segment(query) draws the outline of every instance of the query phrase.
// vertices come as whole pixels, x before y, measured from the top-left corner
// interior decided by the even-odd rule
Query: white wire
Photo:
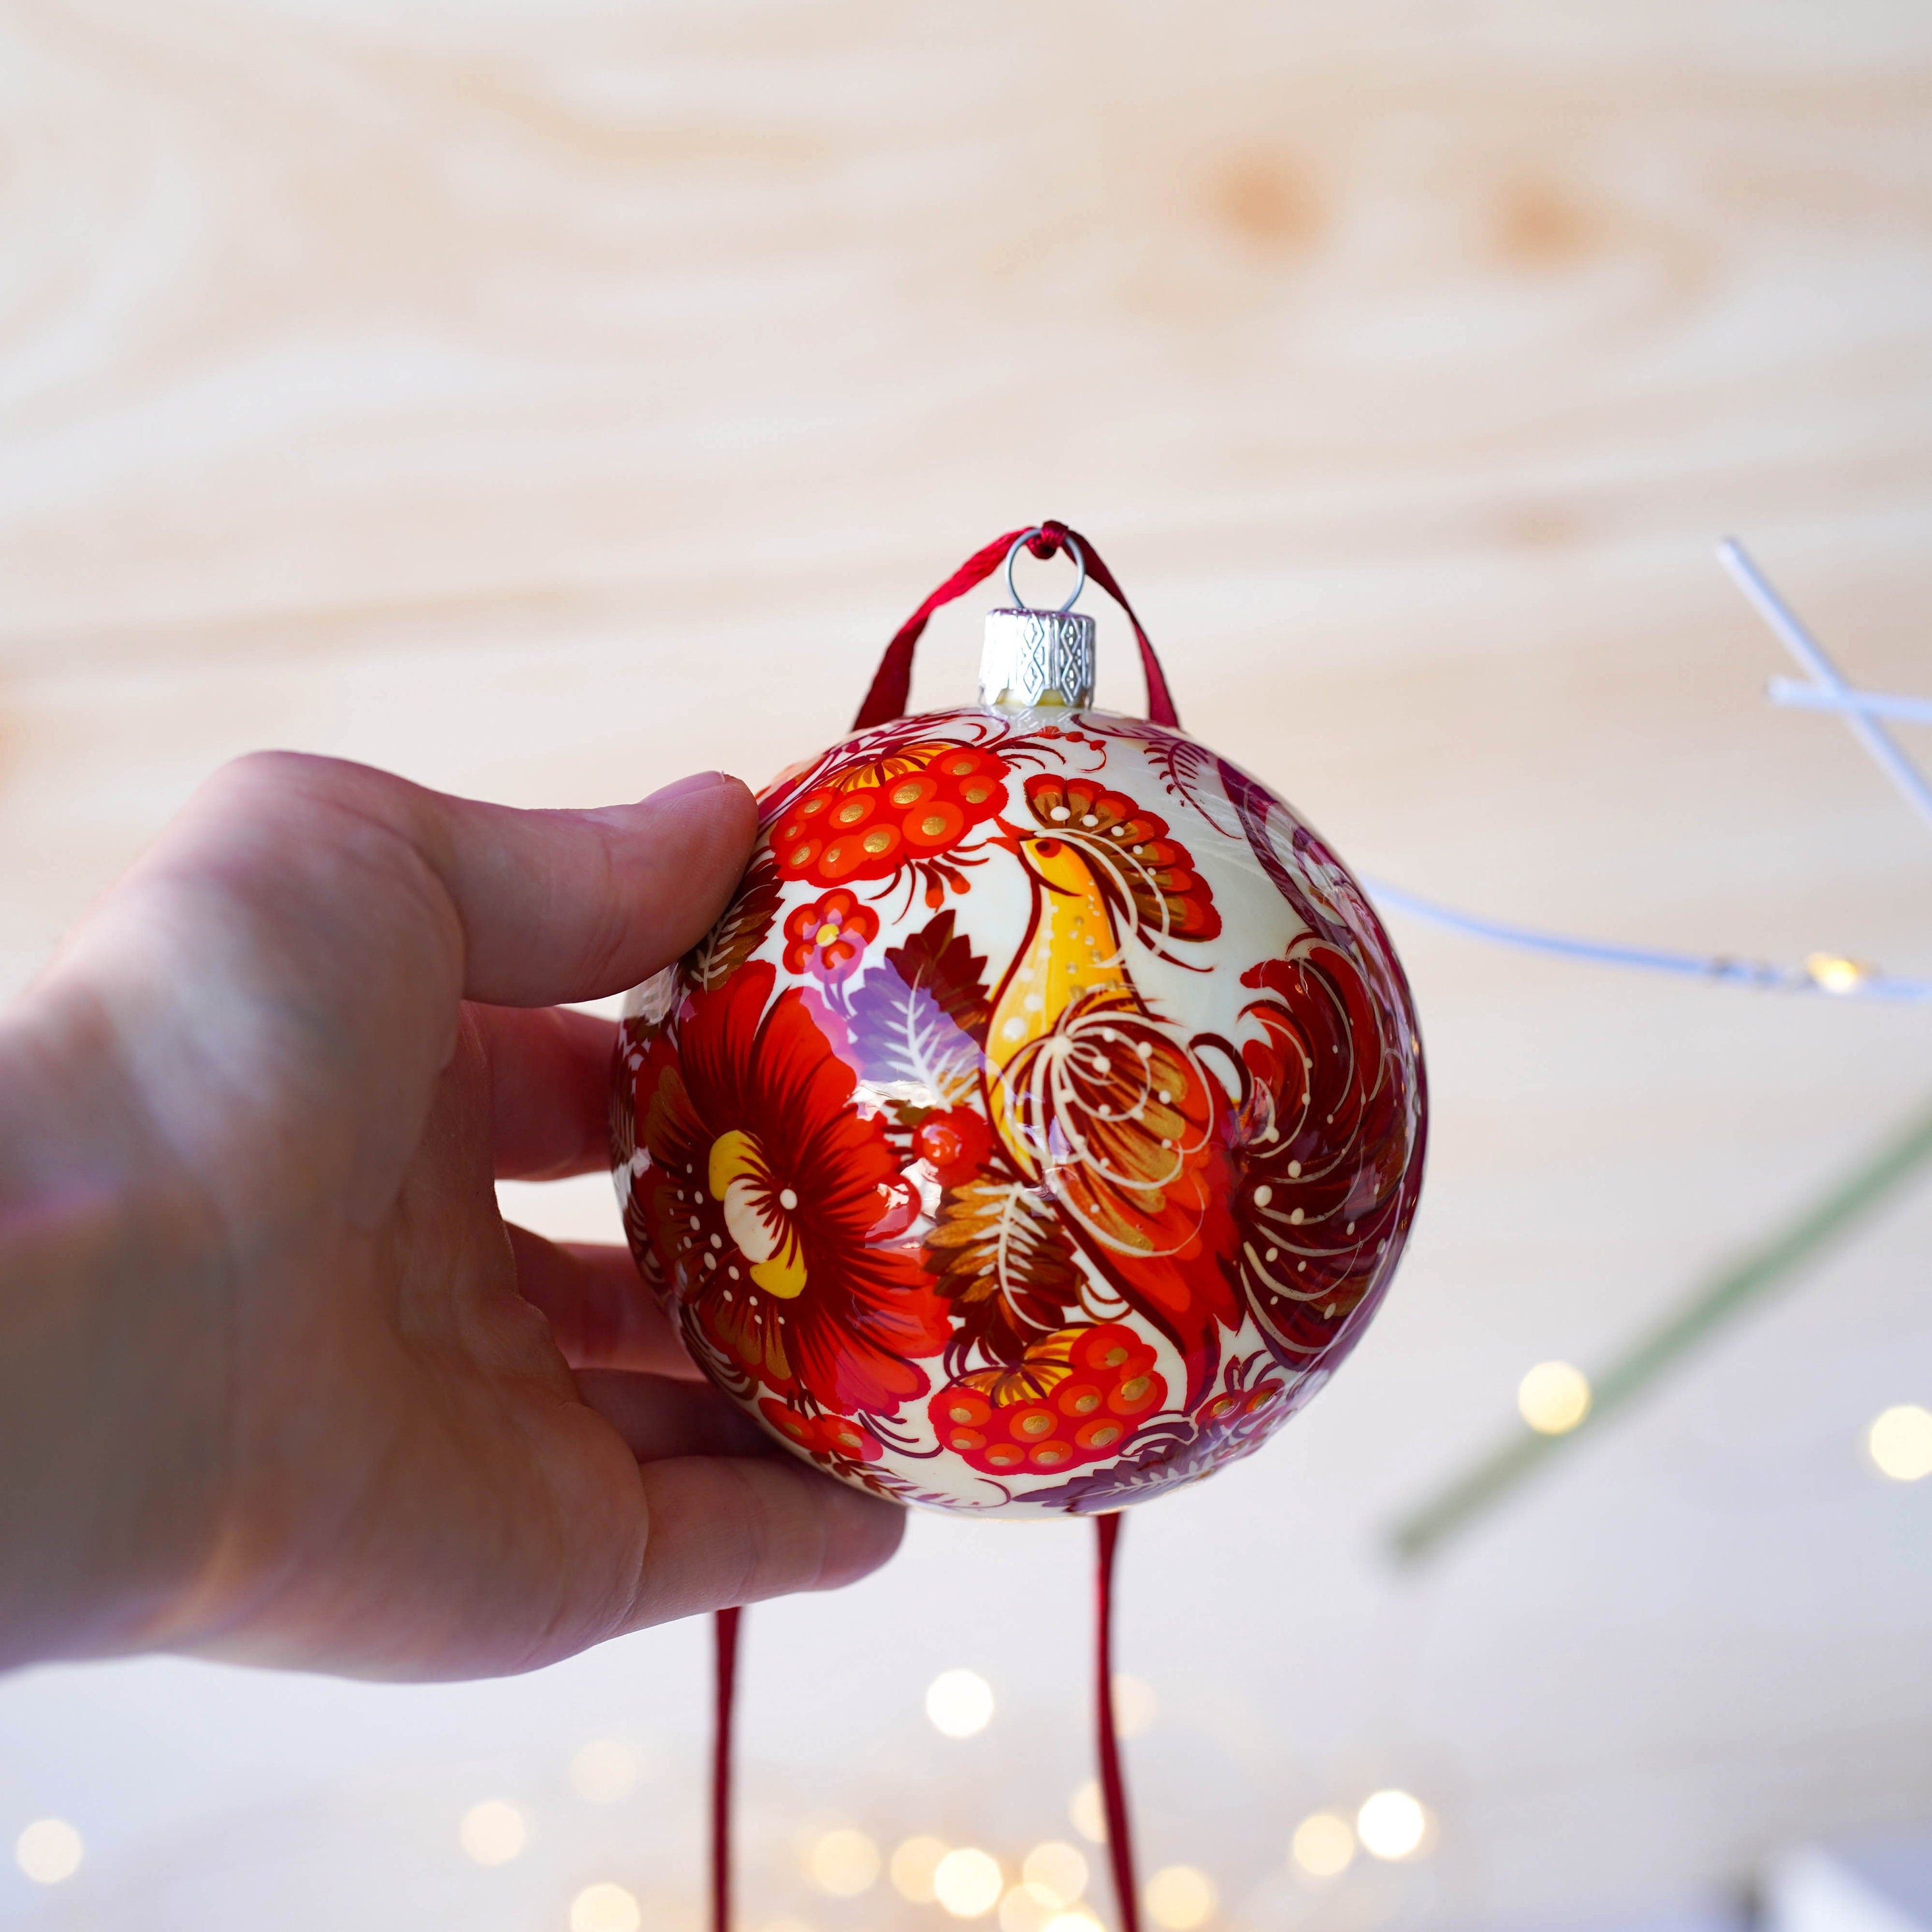
[[[1834,998],[1913,1002],[1932,1001],[1932,982],[1886,977],[1832,955],[1798,968],[1586,940],[1467,914],[1382,882],[1364,880],[1371,896],[1382,906],[1491,943],[1594,963],[1777,990],[1822,994]],[[1765,621],[1811,676],[1811,682],[1776,677],[1768,693],[1777,703],[1839,712],[1915,809],[1932,824],[1932,787],[1875,719],[1879,715],[1932,723],[1932,700],[1861,692],[1849,686],[1823,650],[1803,628],[1736,539],[1726,538],[1718,547],[1719,559]]]
[[[1852,697],[1852,688],[1823,650],[1776,592],[1737,538],[1726,538],[1718,545],[1718,558],[1764,621],[1818,686],[1843,699]],[[1848,726],[1918,814],[1932,826],[1932,788],[1913,763],[1874,718],[1858,708],[1847,707],[1844,713]]]
[[[1828,985],[1806,967],[1786,968],[1724,956],[1706,956],[1586,940],[1467,914],[1379,880],[1362,881],[1376,904],[1473,937],[1513,947],[1592,962],[1774,990],[1826,994],[1836,999],[1914,1002],[1932,1000],[1932,982],[1865,974],[1849,985]]]
[[[1785,706],[1834,712],[1850,712],[1912,723],[1932,723],[1932,699],[1851,688],[1840,693],[1801,679],[1775,676],[1767,682],[1767,694],[1773,703]]]

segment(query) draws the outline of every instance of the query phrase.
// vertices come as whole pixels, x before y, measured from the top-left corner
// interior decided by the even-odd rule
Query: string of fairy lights
[[[1564,1360],[1538,1363],[1520,1378],[1516,1407],[1524,1428],[1391,1528],[1390,1546],[1408,1561],[1432,1553],[1542,1465],[1554,1449],[1648,1386],[1690,1349],[1802,1265],[1823,1242],[1932,1162],[1932,1113],[1928,1112],[1744,1259],[1706,1283],[1595,1380]],[[818,1828],[794,1846],[790,1885],[832,1904],[874,1897],[898,1924],[909,1906],[934,1924],[974,1922],[1002,1932],[1101,1932],[1104,1918],[1093,1901],[1106,1832],[1098,1788],[1090,1780],[1069,1795],[1066,1837],[1043,1838],[1021,1850],[915,1833],[888,1844],[853,1822]],[[1370,883],[1371,896],[1386,910],[1520,950],[1744,988],[1856,1000],[1915,1003],[1932,999],[1932,981],[1896,976],[1841,953],[1819,950],[1788,966],[1574,937],[1465,912],[1387,884]],[[1737,542],[1726,540],[1719,559],[1805,675],[1771,680],[1772,701],[1841,718],[1914,812],[1932,826],[1932,786],[1886,729],[1887,723],[1932,724],[1932,699],[1863,690],[1848,682]],[[1359,1864],[1398,1867],[1426,1859],[1436,1845],[1438,1821],[1421,1798],[1394,1786],[1333,1796],[1285,1832],[1282,1870],[1306,1891],[1340,1884]],[[535,1838],[531,1808],[507,1796],[482,1796],[451,1819],[452,1850],[481,1868],[508,1867],[530,1857]],[[1932,1477],[1932,1408],[1906,1401],[1880,1412],[1863,1432],[1862,1450],[1874,1472],[1901,1483]],[[1197,1867],[1170,1864],[1144,1880],[1142,1907],[1158,1932],[1196,1932],[1225,1922],[1226,1909],[1214,1877]],[[82,1870],[87,1849],[79,1828],[64,1818],[44,1816],[20,1828],[13,1845],[17,1870],[37,1887],[64,1886]],[[957,1667],[937,1676],[924,1695],[925,1718],[944,1738],[968,1739],[993,1723],[999,1700],[979,1672]],[[643,1932],[650,1902],[614,1876],[578,1884],[559,1901],[568,1932]],[[619,1739],[588,1741],[571,1756],[568,1781],[577,1798],[612,1805],[632,1796],[641,1773],[638,1754]],[[1122,1735],[1144,1735],[1155,1723],[1159,1700],[1144,1681],[1124,1674],[1114,1682]],[[749,1932],[815,1932],[809,1918],[786,1915],[754,1922]]]
[[[1517,1385],[1517,1411],[1528,1433],[1508,1435],[1389,1527],[1388,1544],[1397,1560],[1410,1564],[1432,1556],[1547,1464],[1559,1446],[1630,1402],[1714,1334],[1790,1280],[1829,1242],[1932,1164],[1932,1112],[1924,1114],[1877,1148],[1757,1247],[1717,1272],[1592,1379],[1568,1361],[1547,1360],[1529,1368]],[[1910,808],[1932,827],[1932,786],[1882,722],[1932,722],[1932,700],[1864,691],[1851,684],[1736,538],[1718,545],[1719,562],[1807,676],[1772,679],[1767,693],[1774,703],[1840,716]],[[1383,886],[1370,889],[1380,903],[1490,941],[1606,964],[1702,977],[1717,982],[1858,999],[1918,1001],[1932,996],[1932,982],[1895,978],[1838,953],[1814,952],[1797,968],[1584,940],[1463,914]],[[1881,1478],[1905,1484],[1932,1476],[1932,1408],[1910,1400],[1886,1407],[1863,1430],[1860,1446],[1868,1466]]]
[[[871,1904],[896,1927],[975,1923],[998,1932],[1102,1932],[1106,1826],[1098,1786],[1090,1780],[1068,1795],[1065,1834],[1014,1846],[992,1840],[961,1842],[920,1831],[892,1839],[833,1817],[782,1845],[765,1889],[787,1897],[780,1916],[748,1917],[748,1932],[815,1932],[813,1898],[847,1924],[850,1906]],[[486,1870],[520,1868],[548,1856],[560,1878],[571,1857],[556,1854],[558,1801],[609,1808],[641,1798],[649,1768],[644,1753],[620,1738],[599,1737],[580,1744],[568,1760],[568,1794],[539,1803],[499,1791],[445,1814],[448,1854]],[[1310,1810],[1284,1838],[1280,1874],[1312,1893],[1334,1886],[1358,1863],[1396,1868],[1426,1858],[1437,1838],[1433,1814],[1409,1792],[1384,1786]],[[579,1876],[559,1888],[555,1924],[575,1932],[675,1932],[696,1923],[694,1901],[684,1908],[616,1874]],[[1226,1921],[1226,1904],[1213,1877],[1195,1865],[1170,1863],[1152,1872],[1142,1885],[1142,1912],[1157,1932],[1198,1932]],[[934,1677],[923,1695],[924,1718],[944,1739],[977,1738],[994,1722],[1000,1702],[988,1679],[971,1669],[952,1668]],[[27,1826],[16,1840],[15,1860],[23,1876],[44,1888],[63,1886],[81,1870],[85,1850],[78,1831],[65,1820],[46,1817]],[[1146,1680],[1123,1672],[1114,1682],[1121,1734],[1131,1740],[1155,1730],[1161,1717],[1159,1696]]]
[[[830,1902],[877,1898],[904,1924],[903,1906],[929,1908],[928,1922],[978,1922],[1003,1932],[1099,1932],[1105,1922],[1092,1900],[1106,1833],[1098,1788],[1090,1780],[1071,1793],[1066,1813],[1073,1834],[1007,1851],[916,1832],[890,1842],[850,1822],[823,1825],[791,1846],[790,1877],[799,1889]],[[1319,1892],[1342,1879],[1358,1861],[1396,1867],[1425,1858],[1435,1845],[1436,1820],[1412,1793],[1387,1786],[1308,1812],[1286,1837],[1285,1869],[1309,1890]],[[1196,1866],[1170,1864],[1152,1873],[1142,1886],[1142,1911],[1159,1932],[1198,1932],[1216,1922],[1224,1905],[1213,1878]],[[942,1737],[958,1741],[978,1736],[993,1721],[999,1702],[992,1685],[980,1672],[956,1667],[936,1676],[924,1694],[925,1716]],[[502,1798],[477,1802],[460,1816],[455,1834],[462,1852],[478,1864],[496,1867],[524,1856],[532,1843],[531,1822],[520,1807]],[[646,1904],[622,1883],[604,1879],[579,1888],[566,1908],[569,1932],[642,1932]],[[638,1774],[635,1755],[616,1740],[586,1743],[572,1759],[571,1782],[578,1797],[610,1804],[628,1795]],[[1155,1726],[1159,1700],[1145,1681],[1124,1673],[1114,1682],[1123,1736],[1142,1736]],[[815,1932],[811,1920],[790,1915],[753,1920],[751,1932]]]
[[[1584,962],[1766,990],[1820,994],[1840,999],[1916,1002],[1932,999],[1932,980],[1892,976],[1873,966],[1834,950],[1812,951],[1798,964],[1783,966],[1725,955],[1709,955],[1584,938],[1467,913],[1382,881],[1365,881],[1376,904],[1494,944]],[[1808,674],[1806,679],[1773,678],[1766,693],[1775,704],[1834,713],[1842,718],[1911,808],[1932,826],[1932,786],[1880,721],[1932,722],[1932,700],[1863,691],[1851,685],[1736,538],[1727,538],[1718,547],[1718,558],[1775,635]]]

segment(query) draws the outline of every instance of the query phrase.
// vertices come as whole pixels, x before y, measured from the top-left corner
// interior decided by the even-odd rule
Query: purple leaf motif
[[[864,1077],[874,1084],[901,1083],[928,1090],[930,1106],[955,1106],[974,1090],[979,1077],[990,1006],[983,977],[986,961],[974,954],[967,938],[954,930],[954,913],[949,908],[899,946],[886,950],[881,967],[868,972],[850,998],[850,1034]]]

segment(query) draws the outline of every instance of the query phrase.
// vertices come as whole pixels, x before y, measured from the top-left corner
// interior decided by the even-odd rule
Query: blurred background
[[[519,805],[602,803],[712,764],[760,780],[844,732],[886,636],[933,584],[998,530],[1054,514],[1094,534],[1154,632],[1190,728],[1282,790],[1365,872],[1484,913],[1616,940],[1793,961],[1820,950],[1928,976],[1928,840],[1836,719],[1763,701],[1782,656],[1711,559],[1735,530],[1859,682],[1932,692],[1932,12],[1905,0],[1220,0],[893,6],[874,0],[0,0],[0,982],[15,988],[212,766],[253,746],[299,746]],[[1910,1189],[1420,1564],[1393,1561],[1390,1526],[1523,1425],[1518,1385],[1541,1362],[1596,1367],[1894,1132],[1932,1089],[1925,1009],[1743,992],[1503,952],[1391,914],[1421,1009],[1436,1102],[1429,1184],[1406,1270],[1346,1374],[1262,1455],[1130,1520],[1120,1654],[1150,1922],[1166,1932],[1889,1928],[1932,1922],[1916,1828],[1932,1820],[1932,1485],[1870,1434],[1882,1412],[1932,1402],[1931,1197]],[[27,1672],[0,1687],[0,1922],[41,1932],[623,1932],[699,1924],[708,1629],[656,1630],[517,1682],[387,1689],[160,1660]],[[1088,1781],[1088,1529],[916,1520],[898,1563],[848,1593],[758,1608],[745,1636],[744,1932],[1112,1923]],[[515,1215],[550,1232],[614,1233],[607,1186],[506,1189]],[[934,626],[916,695],[963,698],[976,662],[977,598]],[[1102,611],[1102,702],[1138,706],[1118,618]]]

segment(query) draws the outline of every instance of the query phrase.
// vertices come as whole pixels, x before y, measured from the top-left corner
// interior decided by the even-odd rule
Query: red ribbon
[[[1147,716],[1151,722],[1178,729],[1178,719],[1162,670],[1148,637],[1112,574],[1089,540],[1056,520],[1048,520],[1029,533],[1026,528],[1010,531],[976,553],[928,597],[892,638],[854,723],[854,731],[866,730],[904,716],[909,698],[914,656],[917,642],[933,612],[982,582],[1000,568],[1016,541],[1025,536],[1030,553],[1043,561],[1060,552],[1071,539],[1084,557],[1088,574],[1113,597],[1129,620],[1138,642],[1147,682]]]
[[[1139,1902],[1129,1809],[1113,1696],[1112,1642],[1114,1566],[1123,1518],[1117,1512],[1096,1517],[1096,1718],[1099,1767],[1108,1858],[1118,1908],[1120,1932],[1140,1932]],[[711,1818],[712,1932],[730,1932],[733,1736],[740,1610],[731,1607],[716,1612],[714,1719]]]
[[[741,1609],[730,1606],[716,1612],[715,1623],[714,1720],[711,1815],[711,1898],[712,1932],[730,1932],[733,1723]]]
[[[1120,1932],[1139,1932],[1139,1904],[1129,1810],[1113,1696],[1112,1644],[1114,1562],[1123,1520],[1118,1512],[1096,1517],[1098,1536],[1096,1594],[1096,1727],[1101,1790],[1107,1836],[1107,1849],[1118,1905]]]

